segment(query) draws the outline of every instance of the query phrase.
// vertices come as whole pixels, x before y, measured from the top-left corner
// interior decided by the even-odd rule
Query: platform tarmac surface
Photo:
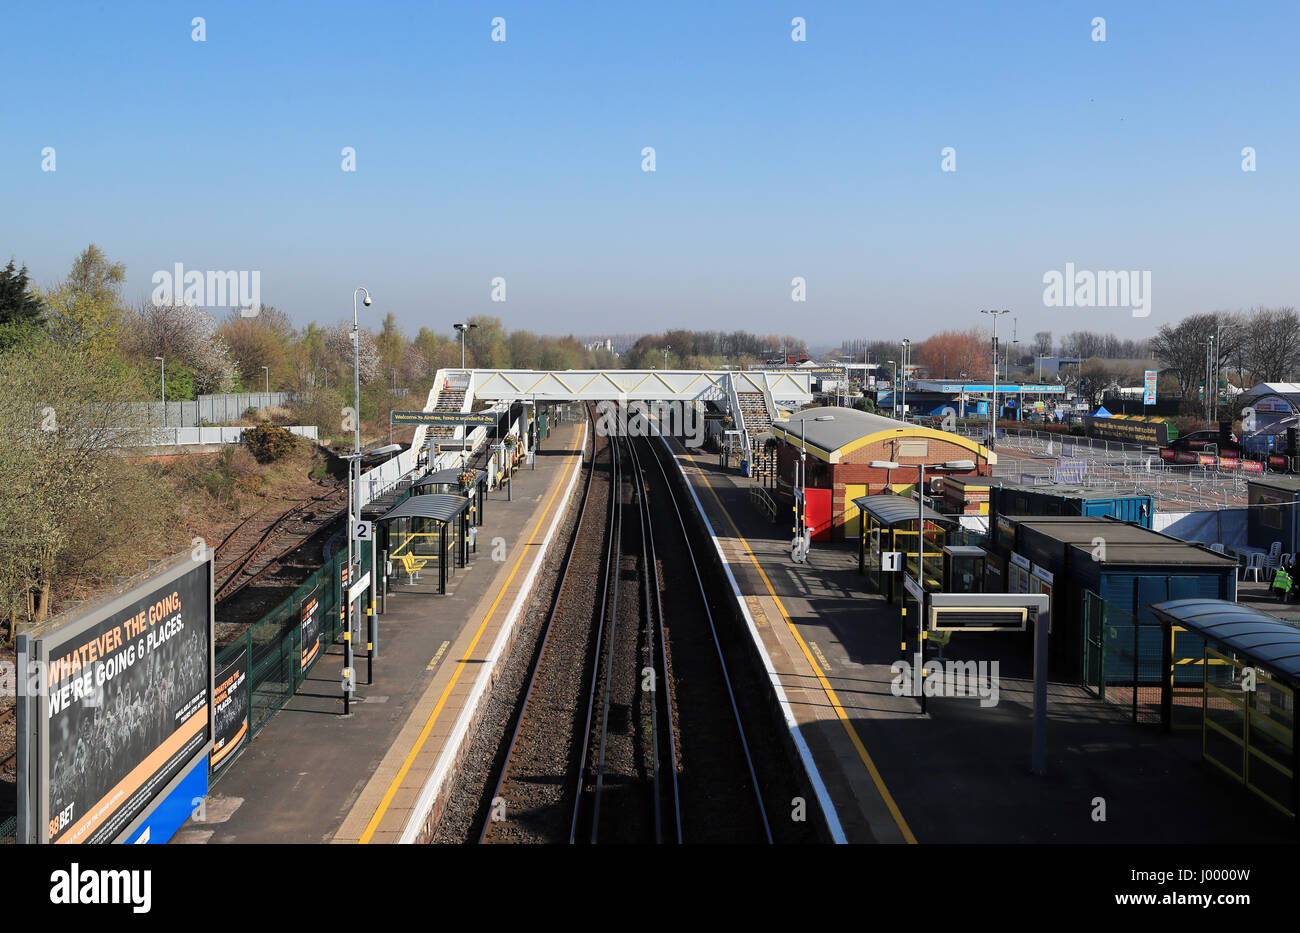
[[[447,595],[436,595],[436,569],[431,564],[414,587],[396,583],[390,588],[387,611],[379,617],[380,653],[374,664],[375,684],[367,685],[364,649],[356,654],[358,684],[350,715],[344,717],[341,695],[342,642],[331,645],[297,693],[252,741],[210,791],[204,821],[189,820],[173,839],[173,843],[305,843],[356,842],[369,830],[367,842],[395,842],[422,784],[436,761],[517,592],[537,556],[548,527],[563,510],[565,491],[578,463],[582,424],[557,424],[538,452],[536,470],[524,465],[515,474],[512,502],[503,488],[490,493],[469,566],[450,575]],[[492,560],[493,538],[505,538],[506,560]]]
[[[959,660],[999,659],[1000,695],[997,705],[981,708],[979,698],[930,698],[924,716],[915,697],[892,695],[890,666],[899,656],[898,610],[870,591],[857,570],[857,543],[814,544],[806,565],[790,561],[790,514],[778,508],[777,522],[769,523],[748,498],[755,481],[718,465],[716,455],[679,452],[678,459],[703,505],[830,796],[846,842],[988,842],[1151,843],[1295,842],[1290,820],[1200,759],[1200,731],[1165,733],[1157,726],[1132,724],[1125,708],[1095,698],[1076,685],[1050,683],[1046,776],[1030,774],[1032,695],[1029,636],[976,633],[954,636],[944,655]],[[1099,799],[1104,802],[1106,821],[1094,821]]]

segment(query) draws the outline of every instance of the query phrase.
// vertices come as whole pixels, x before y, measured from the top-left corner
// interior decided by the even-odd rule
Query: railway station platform
[[[759,639],[797,746],[813,770],[832,838],[849,843],[1036,842],[1295,842],[1291,822],[1200,760],[1200,732],[1166,734],[1157,727],[1133,724],[1121,709],[1066,683],[1049,684],[1046,775],[1031,774],[1032,670],[1025,646],[997,641],[1018,636],[967,633],[949,644],[948,657],[1000,661],[998,703],[985,708],[977,697],[930,697],[924,714],[916,697],[893,694],[891,665],[899,656],[899,616],[857,573],[857,542],[814,544],[805,565],[790,561],[790,514],[778,512],[774,523],[749,500],[754,481],[718,465],[717,454],[676,450],[677,459],[706,516],[755,636]]]
[[[192,819],[174,838],[173,843],[390,843],[413,840],[419,833],[413,813],[429,804],[439,781],[452,775],[461,738],[468,733],[479,695],[490,688],[492,667],[526,605],[529,589],[542,564],[551,529],[576,485],[587,426],[581,423],[557,425],[538,452],[535,470],[527,466],[514,473],[513,492],[493,490],[470,565],[450,575],[447,595],[436,594],[437,574],[423,574],[413,586],[392,578],[385,612],[379,616],[380,650],[374,664],[374,684],[368,684],[364,649],[356,653],[358,684],[349,715],[344,716],[341,691],[342,643],[331,645],[300,690],[254,739],[212,789],[201,820]]]

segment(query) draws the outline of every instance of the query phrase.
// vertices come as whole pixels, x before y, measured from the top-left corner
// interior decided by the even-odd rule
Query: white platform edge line
[[[465,740],[482,696],[489,686],[508,639],[530,595],[534,581],[542,566],[559,521],[553,520],[530,567],[495,641],[456,721],[440,756],[424,785],[399,840],[399,844],[413,844],[418,837],[447,779],[461,746]],[[582,439],[577,451],[579,455],[561,502],[557,516],[567,509],[583,466],[589,423],[584,421]]]
[[[847,840],[834,805],[826,788],[811,752],[794,717],[793,712],[785,692],[778,680],[774,667],[727,559],[705,510],[680,461],[662,437],[661,438],[690,492],[713,543],[754,642],[757,647],[809,780],[812,784],[833,841],[838,844],[846,844]]]

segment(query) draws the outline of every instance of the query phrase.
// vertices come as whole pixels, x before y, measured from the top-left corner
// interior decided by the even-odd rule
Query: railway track
[[[522,699],[507,730],[499,769],[486,785],[478,842],[600,842],[773,841],[742,714],[711,608],[707,576],[698,566],[682,510],[655,441],[595,436],[574,528],[560,566],[550,608],[528,668]]]
[[[346,486],[338,484],[321,495],[301,501],[288,511],[261,522],[255,520],[265,512],[267,505],[260,508],[234,528],[216,548],[215,589],[214,600],[218,602],[228,599],[256,580],[300,545],[323,524],[333,521],[345,510]],[[286,547],[280,545],[287,536],[292,542]]]

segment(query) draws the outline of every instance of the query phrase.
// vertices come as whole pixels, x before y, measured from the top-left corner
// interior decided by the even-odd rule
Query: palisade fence
[[[217,679],[234,666],[242,665],[248,726],[239,743],[245,746],[291,698],[336,639],[342,640],[343,624],[340,613],[345,602],[341,573],[348,559],[345,548],[332,557],[290,596],[232,642],[217,650],[215,667]],[[319,647],[304,660],[303,644],[304,610],[314,598],[318,603],[314,614],[319,626]],[[225,772],[238,755],[237,748],[222,756],[222,764],[212,772],[213,780]],[[372,569],[370,550],[362,547],[359,578]]]
[[[140,412],[148,427],[198,427],[205,421],[211,424],[227,424],[241,420],[248,409],[282,406],[298,397],[294,392],[251,392],[208,395],[199,395],[196,401],[149,402],[134,403],[132,410]]]

